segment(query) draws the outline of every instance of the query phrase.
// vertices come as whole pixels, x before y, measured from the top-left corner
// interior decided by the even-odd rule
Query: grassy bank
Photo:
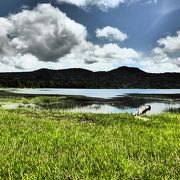
[[[109,179],[176,179],[180,178],[179,174],[180,170],[180,140],[180,114],[164,114],[152,116],[148,116],[149,120],[144,121],[127,114],[116,114],[112,115],[65,113],[55,113],[47,111],[18,109],[14,110],[2,110],[1,108],[0,113],[0,179]]]
[[[0,105],[7,104],[14,104],[18,103],[23,104],[36,103],[34,104],[39,103],[50,103],[57,102],[61,101],[64,97],[56,96],[46,96],[38,95],[40,96],[32,95],[25,95],[10,93],[11,92],[0,91]]]

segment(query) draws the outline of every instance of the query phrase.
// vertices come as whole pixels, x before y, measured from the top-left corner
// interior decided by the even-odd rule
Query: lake
[[[32,94],[51,95],[63,95],[78,96],[82,96],[100,98],[114,98],[119,96],[123,96],[129,94],[160,94],[158,95],[167,94],[180,94],[180,89],[67,89],[49,88],[39,88],[35,89],[10,89],[8,90],[15,93],[26,94]]]
[[[107,113],[135,113],[139,106],[147,104],[151,106],[151,111],[146,114],[156,114],[169,111],[174,112],[180,112],[180,89],[68,89],[38,88],[36,89],[6,89],[6,91],[12,92],[16,94],[37,95],[55,95],[65,97],[64,100],[65,104],[62,104],[61,102],[53,104],[45,104],[40,107],[46,109],[58,109],[62,111],[79,112]]]

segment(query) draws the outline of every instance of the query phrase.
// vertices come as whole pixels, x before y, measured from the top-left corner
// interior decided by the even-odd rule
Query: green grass
[[[53,103],[61,101],[63,98],[64,97],[52,96],[35,96],[30,97],[16,96],[0,96],[0,105],[11,104],[28,104],[32,103],[36,104],[43,103],[41,104],[48,103]]]
[[[71,113],[62,113],[46,111],[18,109],[14,110],[4,110],[0,109],[0,179],[94,179],[119,179],[179,179],[180,165],[180,114],[164,114],[148,116],[149,121],[144,121],[127,114],[114,114],[109,115],[93,114]]]

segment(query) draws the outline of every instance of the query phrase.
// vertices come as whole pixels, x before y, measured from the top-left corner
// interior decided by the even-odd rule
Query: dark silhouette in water
[[[138,116],[145,114],[146,114],[146,112],[151,110],[151,106],[149,105],[144,105],[140,107],[139,107],[136,113],[134,114]]]

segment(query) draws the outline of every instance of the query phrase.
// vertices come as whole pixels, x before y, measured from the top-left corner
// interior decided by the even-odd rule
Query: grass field
[[[112,114],[108,115],[94,114],[68,113],[62,113],[38,110],[17,109],[13,110],[6,110],[0,109],[0,178],[5,179],[96,179],[180,179],[180,114],[164,114],[148,116],[148,122],[127,114]]]

